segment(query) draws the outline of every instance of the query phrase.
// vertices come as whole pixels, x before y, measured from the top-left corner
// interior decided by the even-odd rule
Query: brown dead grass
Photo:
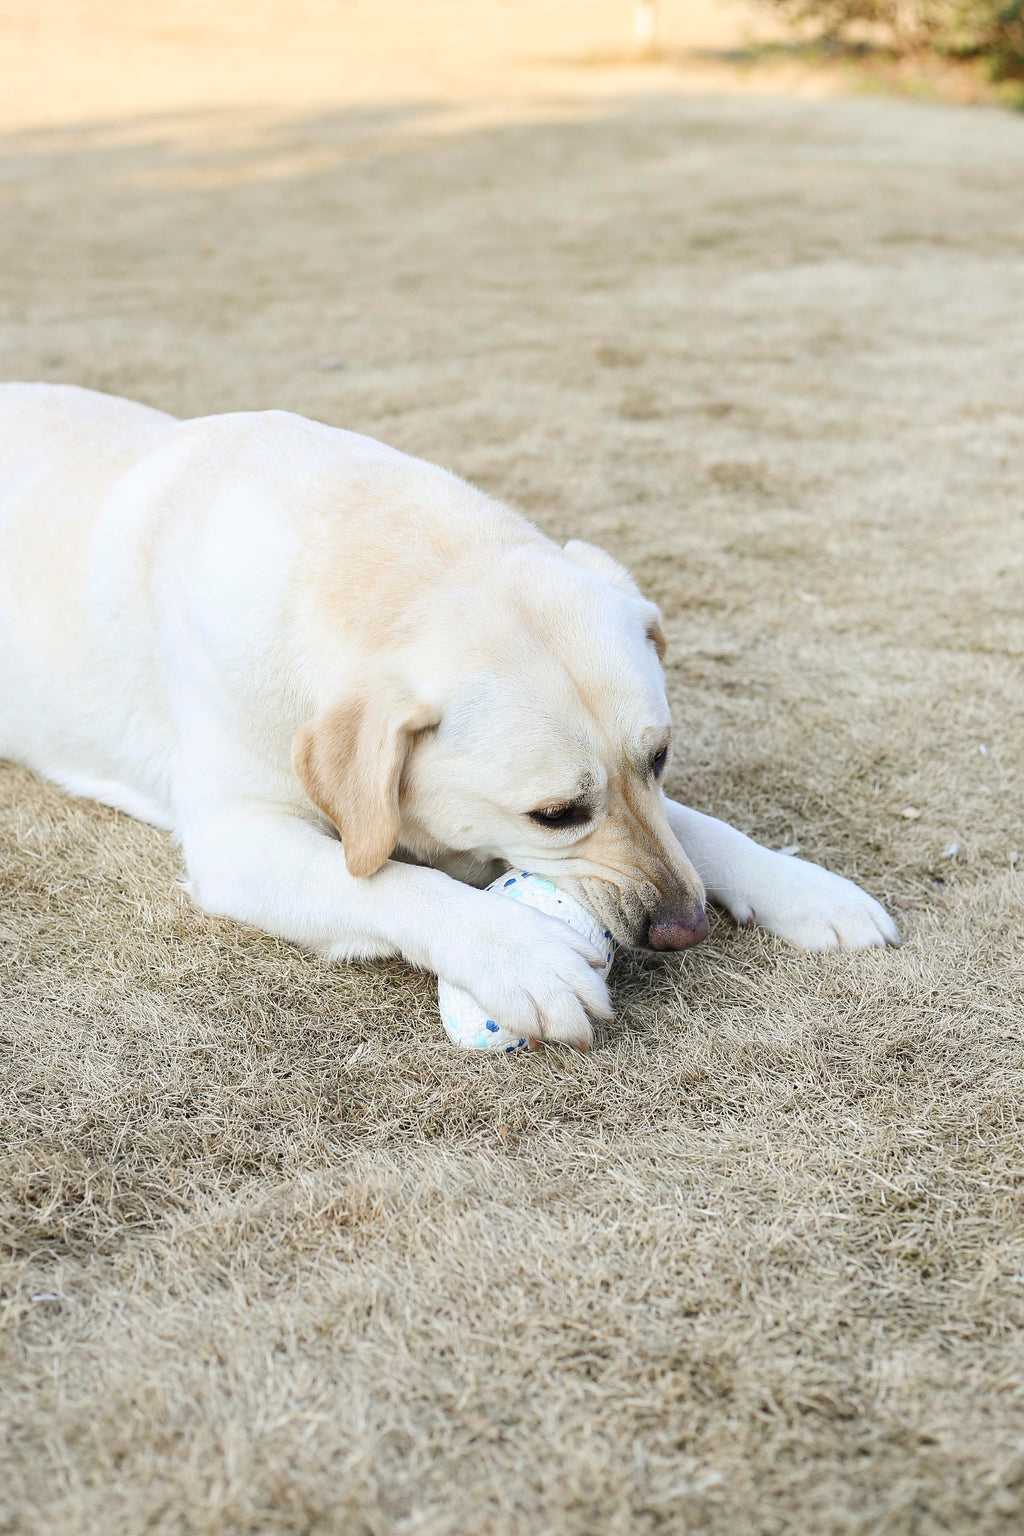
[[[431,981],[398,965],[338,968],[190,909],[167,840],[115,813],[69,799],[11,765],[0,770],[0,961],[4,1160],[0,1188],[0,1531],[64,1536],[184,1533],[1011,1533],[1024,1520],[1024,1166],[1021,1159],[1024,643],[1024,426],[1022,122],[1010,116],[886,102],[700,95],[689,80],[560,66],[558,91],[518,64],[489,103],[441,86],[417,96],[396,64],[392,99],[258,105],[255,84],[217,114],[210,79],[182,106],[155,50],[152,117],[132,116],[141,66],[74,130],[11,126],[0,146],[0,374],[93,384],[183,413],[276,404],[360,429],[455,467],[559,532],[604,540],[666,608],[680,745],[675,791],[778,845],[793,842],[896,904],[909,941],[900,953],[817,959],[723,923],[691,958],[619,960],[616,1023],[588,1059],[551,1051],[500,1062],[459,1056],[441,1035]]]

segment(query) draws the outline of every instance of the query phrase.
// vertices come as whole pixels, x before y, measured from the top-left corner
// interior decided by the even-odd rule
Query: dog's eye
[[[529,813],[530,819],[542,826],[556,828],[579,824],[589,819],[589,812],[586,806],[575,803],[538,809]]]
[[[667,745],[659,749],[652,759],[650,765],[652,774],[655,778],[659,778],[665,767],[667,761],[668,749]]]

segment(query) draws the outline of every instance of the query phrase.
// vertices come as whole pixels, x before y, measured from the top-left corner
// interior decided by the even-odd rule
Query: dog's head
[[[292,757],[307,794],[340,830],[349,871],[358,876],[372,875],[397,847],[431,862],[455,853],[532,870],[578,896],[622,942],[679,950],[707,935],[702,885],[667,823],[661,786],[671,755],[672,733],[661,665],[665,644],[657,608],[644,600],[626,570],[595,546],[572,542],[564,550],[542,541],[509,549],[463,572],[463,580],[432,592],[397,647],[373,669],[359,688],[298,732]]]

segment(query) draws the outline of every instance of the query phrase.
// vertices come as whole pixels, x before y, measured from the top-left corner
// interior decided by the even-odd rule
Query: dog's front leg
[[[900,943],[897,927],[879,903],[850,881],[809,862],[765,848],[731,826],[665,798],[668,822],[705,886],[709,898],[727,909],[738,923],[755,924],[801,948],[818,951],[872,947]]]
[[[258,802],[206,806],[185,817],[182,840],[192,896],[204,910],[251,924],[335,960],[400,957],[467,990],[497,1023],[515,1033],[587,1047],[592,1039],[591,1020],[612,1017],[601,969],[604,958],[567,925],[516,903],[500,900],[451,878],[440,870],[389,860],[375,875],[357,879],[348,872],[341,842],[302,816]]]

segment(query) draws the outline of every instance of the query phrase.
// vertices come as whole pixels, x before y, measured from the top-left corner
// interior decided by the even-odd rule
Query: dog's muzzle
[[[705,910],[699,905],[679,907],[666,907],[656,911],[650,920],[646,937],[647,946],[656,950],[685,950],[698,944],[708,937],[709,925]]]
[[[650,880],[641,885],[616,886],[606,879],[592,878],[580,882],[573,893],[609,927],[620,944],[666,951],[688,949],[702,942],[708,936],[709,926],[700,893],[682,887],[665,896]]]

